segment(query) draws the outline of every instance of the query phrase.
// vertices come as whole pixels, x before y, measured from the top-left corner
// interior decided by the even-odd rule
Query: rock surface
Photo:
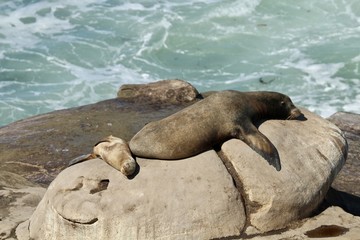
[[[45,191],[43,187],[47,187],[57,174],[67,166],[68,161],[78,156],[91,151],[92,145],[102,138],[111,134],[122,137],[128,141],[145,123],[165,117],[183,108],[193,102],[173,105],[162,103],[146,103],[120,99],[113,99],[81,107],[58,111],[26,119],[0,128],[0,239],[29,239],[29,221],[24,221],[29,218]],[[326,197],[329,205],[341,205],[346,211],[354,213],[353,209],[359,209],[360,204],[359,193],[360,179],[357,175],[360,171],[359,167],[360,131],[359,133],[360,115],[347,113],[338,113],[328,119],[344,130],[349,143],[349,152],[347,162],[336,179]],[[335,225],[350,229],[341,239],[355,239],[347,236],[358,236],[359,218],[344,213],[339,210],[331,211],[338,208],[330,208],[322,214],[300,222],[304,227],[307,222],[315,223],[302,231],[295,222],[292,228],[279,234],[262,236],[242,234],[245,238],[272,239],[303,239],[305,232],[316,229],[322,225]],[[246,217],[245,229],[247,234],[259,232],[258,226],[251,226],[252,222],[256,223],[266,215],[261,215],[255,222],[251,217],[263,212],[266,206],[257,211],[257,202],[252,202],[255,204],[247,208],[245,212],[251,210]],[[84,189],[89,189],[94,183],[97,190],[93,190],[91,195],[102,195],[109,187],[111,182],[104,181],[97,185],[90,179],[88,185],[74,192],[80,192]],[[86,225],[63,221],[67,224],[72,224],[80,231],[87,230],[102,221],[98,220],[97,223]],[[110,167],[103,162],[97,161],[96,170],[90,169],[90,173],[101,169]],[[237,179],[237,187],[244,196],[245,203],[249,203],[252,195],[246,196]],[[142,164],[139,174],[132,181],[141,176],[146,166]],[[121,183],[124,179],[117,180],[117,172],[108,174]],[[278,148],[283,166],[285,167],[281,149]],[[266,127],[267,121],[259,127],[262,132]],[[180,174],[176,170],[172,175],[176,176]],[[276,219],[281,217],[284,212],[280,212]],[[271,169],[263,159],[261,164],[265,164]],[[239,226],[244,225],[240,220]],[[122,207],[120,202],[115,203]],[[142,160],[145,164],[148,160]],[[345,220],[338,223],[337,220]],[[174,162],[163,162],[169,164]],[[296,146],[294,141],[292,146]],[[212,213],[207,213],[209,217]],[[324,214],[329,217],[324,218]],[[318,219],[323,219],[319,223]]]
[[[90,153],[94,144],[105,137],[110,135],[121,136],[124,140],[128,140],[148,122],[163,118],[187,106],[189,104],[175,105],[139,103],[132,103],[117,99],[111,99],[97,103],[70,109],[57,111],[33,117],[10,124],[4,127],[0,128],[0,169],[6,171],[18,174],[30,181],[46,187],[58,174],[62,170],[67,166],[70,160],[84,154]]]
[[[91,152],[93,145],[103,138],[112,134],[122,136],[123,139],[128,140],[148,122],[163,118],[193,103],[179,103],[175,105],[163,103],[159,104],[146,102],[136,102],[125,101],[117,98],[104,101],[98,103],[44,114],[21,120],[0,128],[0,180],[4,179],[7,181],[0,181],[0,239],[6,239],[10,236],[15,235],[15,227],[24,219],[29,218],[45,191],[44,190],[50,183],[68,164],[70,160],[81,155]],[[21,200],[28,195],[33,197],[31,202]],[[29,193],[29,188],[38,188],[38,193]],[[17,206],[17,203],[21,203],[23,207]],[[10,185],[4,182],[11,181]]]
[[[259,127],[260,131],[266,135],[278,150],[282,166],[282,170],[278,172],[265,161],[255,152],[240,140],[231,140],[223,144],[221,151],[226,165],[230,170],[244,198],[250,227],[245,232],[249,234],[261,233],[276,229],[281,229],[288,223],[308,216],[319,206],[336,175],[344,164],[347,151],[346,141],[338,128],[331,123],[304,109],[300,109],[307,120],[301,121],[284,121],[275,120],[267,121]]]
[[[333,184],[332,187],[338,190],[360,197],[360,115],[350,113],[338,112],[327,119],[338,126],[344,133],[347,139],[349,147],[349,151],[345,166],[340,172]]]
[[[157,82],[146,84],[128,84],[122,85],[118,93],[118,97],[124,100],[128,100],[134,102],[151,102],[171,104],[177,104],[190,102],[195,100],[200,95],[196,89],[192,85],[185,81],[181,80],[163,80]]]
[[[214,151],[209,151],[189,159],[176,161],[160,161],[137,158],[137,162],[140,166],[140,171],[134,179],[128,180],[101,160],[92,160],[71,167],[63,171],[49,187],[48,191],[30,220],[30,237],[36,239],[192,239],[209,239],[221,236],[228,236],[239,235],[245,223],[245,215],[239,192],[235,188],[232,179],[228,174],[226,169]]]
[[[320,239],[343,240],[354,240],[359,239],[360,233],[360,217],[356,217],[348,213],[344,212],[341,208],[337,207],[330,207],[323,212],[319,215],[312,218],[301,221],[294,224],[291,228],[286,231],[282,233],[266,235],[267,236],[257,236],[253,237],[249,236],[249,239],[256,240],[270,240],[291,239],[295,240],[306,239]]]
[[[339,206],[348,212],[357,216],[360,216],[360,115],[351,113],[342,112],[338,112],[327,119],[337,125],[344,133],[347,139],[349,147],[349,150],[346,163],[337,176],[326,196],[325,208],[327,205],[334,206]]]
[[[22,177],[16,174],[0,170],[0,235],[0,239],[7,239],[15,237],[15,230],[19,224],[29,219],[34,211],[39,202],[42,198],[46,190],[46,189],[39,186],[28,181]]]
[[[141,169],[133,179],[128,180],[121,174],[100,161],[91,161],[76,165],[62,172],[49,187],[48,191],[29,222],[30,238],[67,238],[74,235],[82,239],[106,238],[111,239],[135,238],[140,239],[156,238],[169,239],[182,239],[187,238],[204,239],[265,233],[272,230],[284,228],[291,222],[308,216],[316,209],[323,199],[332,181],[344,162],[347,149],[346,142],[338,128],[329,122],[303,109],[307,121],[266,121],[259,128],[272,141],[279,152],[283,168],[279,173],[245,144],[238,140],[231,140],[223,144],[220,155],[230,171],[231,176],[226,170],[221,159],[212,151],[201,154],[192,158],[176,161],[137,159]],[[246,210],[244,213],[241,197],[243,198]],[[237,185],[237,190],[232,181],[233,177]]]

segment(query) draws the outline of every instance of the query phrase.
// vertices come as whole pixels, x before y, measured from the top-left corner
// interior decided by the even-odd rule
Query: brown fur
[[[259,132],[254,123],[263,119],[293,119],[298,117],[302,114],[293,104],[289,97],[283,94],[274,92],[254,92],[222,91],[214,94],[168,117],[161,120],[149,123],[132,138],[129,144],[131,150],[134,155],[147,158],[166,159],[179,159],[189,157],[210,149],[215,145],[223,142],[231,138],[237,138],[243,141],[264,158],[279,171],[281,167],[278,153],[276,149],[266,136]]]

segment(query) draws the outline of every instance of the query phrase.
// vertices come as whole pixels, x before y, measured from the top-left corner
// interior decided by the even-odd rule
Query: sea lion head
[[[122,139],[110,135],[106,138],[95,145],[93,149],[94,154],[99,156],[107,163],[124,174],[126,176],[132,175],[136,169],[136,162],[133,157],[127,143]]]
[[[296,107],[288,96],[284,94],[276,92],[262,92],[258,94],[263,95],[261,99],[262,99],[262,103],[265,105],[265,109],[266,115],[272,119],[287,119],[285,120],[295,119],[299,118],[302,114],[300,110]]]

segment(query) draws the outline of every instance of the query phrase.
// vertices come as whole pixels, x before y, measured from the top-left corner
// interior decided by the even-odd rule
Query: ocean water
[[[0,126],[40,113],[87,104],[114,97],[120,85],[128,83],[143,83],[164,79],[179,78],[190,82],[200,91],[231,89],[244,91],[265,90],[282,92],[290,96],[296,105],[303,106],[325,117],[339,111],[360,112],[360,0],[324,0],[320,1],[306,0],[301,1],[249,0],[236,1],[222,0],[159,0],[155,1],[95,0],[46,0],[0,0]]]

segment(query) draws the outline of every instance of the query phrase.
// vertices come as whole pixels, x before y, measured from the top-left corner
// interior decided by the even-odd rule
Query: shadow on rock
[[[325,204],[329,205],[330,206],[338,206],[345,210],[347,212],[357,216],[360,216],[360,197],[341,191],[335,189],[331,187],[328,192],[325,198]]]

